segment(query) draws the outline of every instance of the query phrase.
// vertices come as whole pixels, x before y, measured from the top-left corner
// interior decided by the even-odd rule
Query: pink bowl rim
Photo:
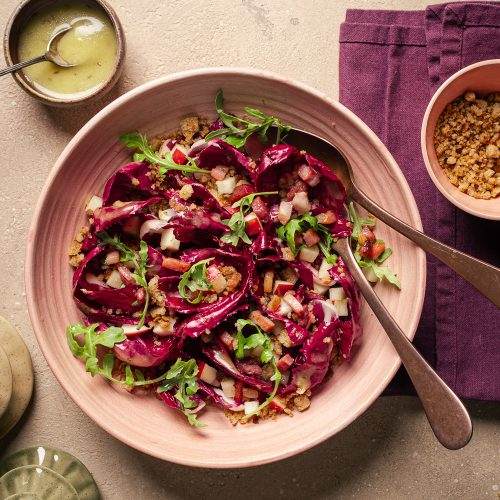
[[[500,220],[500,212],[498,215],[490,214],[485,214],[480,210],[468,206],[463,204],[446,190],[436,176],[433,169],[430,161],[426,143],[426,136],[428,125],[429,116],[437,100],[449,84],[458,79],[466,73],[477,68],[490,65],[500,64],[500,59],[490,59],[472,64],[463,68],[449,77],[448,79],[441,84],[434,94],[427,107],[423,118],[421,130],[421,149],[426,169],[430,177],[434,184],[444,197],[458,208],[466,212],[481,218],[492,220]]]
[[[49,348],[44,341],[44,330],[35,306],[34,279],[34,257],[35,253],[34,238],[42,213],[44,202],[54,180],[62,169],[66,159],[91,129],[104,119],[107,115],[142,93],[158,87],[188,78],[205,77],[224,74],[229,77],[245,75],[270,80],[310,94],[324,102],[326,107],[334,108],[352,121],[353,125],[360,129],[380,154],[386,163],[390,165],[408,203],[414,219],[414,228],[423,231],[419,210],[407,181],[393,157],[382,142],[366,124],[345,106],[312,87],[299,81],[286,78],[269,71],[241,67],[206,67],[177,72],[151,80],[132,89],[110,103],[90,119],[75,135],[60,154],[43,187],[37,202],[27,238],[25,276],[25,285],[29,315],[39,347],[58,382],[80,409],[105,431],[123,443],[150,456],[181,465],[217,469],[253,467],[282,460],[302,453],[319,444],[342,430],[363,414],[380,395],[394,376],[401,364],[400,358],[396,357],[391,365],[387,366],[386,374],[373,390],[372,395],[364,401],[356,412],[341,425],[325,426],[325,431],[320,435],[286,452],[278,452],[273,456],[230,464],[219,465],[212,462],[205,463],[194,460],[180,460],[169,454],[168,449],[163,453],[156,453],[141,443],[132,440],[94,413],[92,406],[79,398],[77,393],[54,361]],[[416,291],[415,304],[418,313],[406,334],[411,341],[416,332],[422,310],[425,295],[427,274],[425,252],[418,251],[419,267],[423,269],[422,276],[422,286]]]

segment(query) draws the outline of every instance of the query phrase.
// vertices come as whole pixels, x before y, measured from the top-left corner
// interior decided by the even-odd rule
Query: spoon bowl
[[[67,61],[59,54],[58,49],[59,42],[64,35],[74,27],[68,23],[68,24],[61,26],[54,34],[49,41],[47,45],[47,49],[45,55],[46,60],[52,62],[57,65],[61,67],[72,67],[76,65],[71,63]]]

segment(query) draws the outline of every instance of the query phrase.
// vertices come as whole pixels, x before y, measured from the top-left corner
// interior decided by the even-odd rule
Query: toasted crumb
[[[236,289],[239,284],[241,280],[242,276],[233,266],[223,266],[219,269],[224,278],[226,279],[227,283],[225,291],[226,293],[230,293]]]
[[[194,135],[198,133],[200,129],[199,118],[196,116],[191,116],[183,119],[180,123],[180,130],[182,134],[187,141],[191,141]]]
[[[301,412],[305,410],[310,406],[311,402],[309,397],[304,394],[300,395],[298,395],[293,398],[293,403],[296,409]]]

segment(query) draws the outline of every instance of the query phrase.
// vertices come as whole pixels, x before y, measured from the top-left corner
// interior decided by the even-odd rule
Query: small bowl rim
[[[159,459],[191,467],[226,469],[241,467],[252,467],[285,459],[299,454],[315,446],[336,434],[349,425],[367,410],[380,395],[390,382],[401,365],[401,359],[397,356],[393,359],[372,396],[361,402],[357,411],[351,415],[341,427],[327,426],[322,434],[314,439],[306,440],[292,450],[278,452],[271,456],[238,460],[230,464],[221,464],[213,462],[201,462],[195,459],[180,459],[165,452],[159,453],[140,442],[133,441],[93,413],[90,405],[81,400],[53,362],[53,356],[44,341],[42,321],[37,312],[34,299],[34,283],[35,237],[46,197],[54,180],[63,168],[67,158],[70,154],[87,135],[93,127],[101,123],[112,113],[146,91],[187,78],[205,77],[216,74],[235,75],[245,75],[275,81],[311,94],[350,118],[355,126],[363,130],[367,140],[376,148],[388,163],[395,167],[394,172],[412,210],[413,224],[416,229],[422,230],[422,224],[419,210],[408,183],[397,163],[385,146],[375,134],[360,118],[339,102],[311,86],[295,79],[283,77],[273,72],[250,68],[221,66],[223,67],[203,67],[167,74],[138,85],[108,104],[88,121],[69,142],[58,158],[45,183],[36,204],[27,238],[24,279],[28,299],[28,311],[37,342],[55,377],[66,392],[86,415],[109,434],[128,446]],[[415,307],[418,312],[406,334],[410,341],[414,338],[421,316],[425,294],[427,277],[425,253],[417,248],[420,269],[424,271],[421,279],[422,285],[416,292]]]
[[[51,96],[40,91],[34,86],[29,84],[27,80],[21,77],[17,71],[11,74],[16,83],[29,95],[48,105],[59,107],[69,107],[87,103],[106,94],[117,82],[122,72],[125,55],[126,45],[124,30],[118,16],[115,11],[106,0],[85,0],[85,1],[94,3],[102,8],[110,20],[114,30],[117,42],[117,51],[115,64],[112,72],[108,79],[90,93],[79,98],[70,98],[66,99]],[[25,7],[39,0],[23,0],[15,9],[10,16],[5,28],[3,42],[4,55],[7,65],[10,66],[14,64],[12,53],[17,47],[12,46],[11,41],[12,29],[19,16]],[[63,0],[54,0],[54,3],[58,1]]]
[[[458,208],[468,213],[481,218],[491,220],[500,220],[500,210],[498,214],[486,214],[479,209],[464,205],[454,196],[447,191],[434,172],[430,159],[426,143],[429,117],[437,100],[448,86],[454,81],[460,78],[467,73],[483,66],[496,65],[500,65],[500,59],[489,59],[466,66],[452,75],[440,85],[432,97],[427,107],[422,121],[421,132],[421,149],[426,169],[431,179],[436,187],[446,199]],[[471,197],[471,201],[476,198]]]

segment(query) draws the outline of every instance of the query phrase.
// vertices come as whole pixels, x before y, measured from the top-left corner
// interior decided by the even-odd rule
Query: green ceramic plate
[[[33,388],[33,373],[30,354],[19,332],[4,318],[0,316],[0,344],[7,355],[11,366],[12,376],[12,395],[9,403],[4,413],[0,418],[0,439],[11,430],[13,426],[17,423],[24,413],[30,401]]]
[[[0,417],[4,414],[8,406],[11,399],[12,393],[12,372],[8,356],[7,355],[4,350],[0,346]]]
[[[38,465],[46,467],[54,471],[65,478],[73,487],[76,491],[80,500],[99,500],[101,497],[97,486],[92,476],[86,467],[76,458],[67,452],[43,446],[39,446],[21,450],[6,458],[0,464],[0,476],[16,468],[27,465]]]
[[[17,494],[34,494],[36,499],[45,500],[78,500],[78,496],[76,491],[70,483],[59,474],[46,467],[35,465],[26,465],[9,471],[0,478],[0,498],[4,499]]]

